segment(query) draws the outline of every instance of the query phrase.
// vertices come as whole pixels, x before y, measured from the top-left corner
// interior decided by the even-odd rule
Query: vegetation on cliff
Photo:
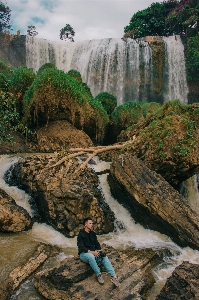
[[[109,116],[110,116],[114,109],[116,108],[117,104],[117,100],[115,96],[107,92],[102,92],[98,94],[95,98],[96,100],[100,102],[106,111]]]

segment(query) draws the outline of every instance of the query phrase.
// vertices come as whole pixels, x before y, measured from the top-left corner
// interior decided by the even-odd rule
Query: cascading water
[[[148,43],[143,40],[136,40],[128,39],[125,41],[118,39],[89,40],[80,42],[70,43],[53,42],[33,37],[26,36],[26,63],[27,67],[32,68],[36,71],[45,63],[50,62],[55,64],[57,68],[66,72],[71,69],[75,69],[81,73],[83,81],[87,83],[94,97],[101,92],[105,91],[111,93],[117,97],[118,105],[130,100],[133,101],[155,101],[154,87],[152,51]],[[187,100],[187,86],[185,70],[183,47],[180,37],[170,37],[164,38],[165,42],[169,65],[168,65],[166,78],[169,79],[164,82],[163,95],[159,96],[160,101],[173,100],[177,98],[186,104]],[[175,60],[174,65],[172,59]],[[174,70],[175,66],[178,69]]]
[[[166,236],[154,231],[145,229],[140,225],[135,223],[126,209],[122,206],[111,196],[109,187],[106,179],[107,174],[99,175],[100,185],[105,197],[105,200],[115,214],[116,218],[115,227],[115,232],[105,235],[99,236],[99,240],[116,248],[123,249],[130,247],[135,247],[136,249],[147,248],[159,249],[166,248],[172,252],[173,256],[167,261],[154,270],[154,274],[156,279],[156,283],[148,300],[154,300],[156,296],[165,282],[177,265],[187,260],[193,263],[199,263],[199,252],[191,249],[189,247],[182,249],[174,243]],[[69,255],[74,255],[77,253],[76,242],[76,238],[70,239],[65,237],[48,225],[35,223],[30,231],[10,235],[3,233],[0,234],[1,255],[0,258],[0,281],[4,280],[11,270],[23,262],[25,258],[29,257],[36,244],[39,242],[49,243],[53,245],[57,245],[63,250],[63,254],[56,257],[57,262]],[[16,162],[18,158],[1,155],[0,158],[1,167],[0,180],[0,187],[6,191],[19,205],[23,205],[27,210],[31,212],[30,208],[27,201],[28,197],[23,191],[15,187],[7,185],[3,179],[4,173],[12,164]],[[36,291],[33,287],[32,280],[27,280],[20,288],[14,296],[12,296],[12,300],[36,299],[35,300],[43,299]],[[103,162],[97,160],[97,164],[91,166],[98,172],[102,171],[108,169],[110,164]]]

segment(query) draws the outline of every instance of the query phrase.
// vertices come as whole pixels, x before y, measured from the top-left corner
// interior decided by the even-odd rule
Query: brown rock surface
[[[75,147],[82,147],[86,148],[93,145],[93,144],[89,136],[83,131],[76,128],[71,124],[67,121],[57,121],[55,122],[49,123],[45,126],[39,129],[37,132],[38,150],[42,152],[51,152],[63,150],[67,150],[68,148]]]
[[[163,251],[158,253],[150,249],[138,250],[130,249],[122,252],[107,246],[102,249],[106,252],[114,267],[121,283],[120,287],[115,287],[110,280],[110,275],[106,272],[104,268],[100,266],[102,273],[105,282],[103,286],[98,283],[95,275],[88,264],[81,262],[79,258],[69,258],[63,261],[60,266],[52,269],[42,271],[36,274],[36,279],[35,286],[41,295],[50,300],[64,300],[68,299],[72,300],[79,299],[85,300],[94,299],[102,300],[112,299],[116,300],[129,299],[146,299],[147,292],[155,282],[152,272],[152,268],[162,261]]]
[[[33,222],[30,216],[27,211],[23,208],[17,205],[16,203],[4,190],[0,189],[0,231],[3,232],[20,232],[26,230],[28,230],[32,228]]]
[[[40,265],[44,263],[44,262],[51,254],[52,247],[50,245],[40,244],[37,248],[35,252],[24,264],[19,266],[15,268],[3,282],[1,282],[0,289],[0,299],[3,300],[9,300],[12,295],[14,292],[24,280],[28,278]]]
[[[97,234],[107,233],[113,230],[114,215],[105,201],[100,189],[98,187],[99,184],[97,176],[93,170],[89,168],[85,168],[79,175],[75,173],[79,165],[78,160],[73,158],[61,165],[51,168],[51,166],[56,163],[59,158],[59,155],[49,155],[40,155],[21,158],[12,171],[14,181],[19,186],[24,188],[29,193],[30,193],[35,201],[38,211],[43,221],[51,225],[56,229],[68,237],[72,237],[77,234],[82,226],[83,219],[87,216],[91,216],[95,223],[94,229]]]
[[[181,299],[186,300],[186,299],[193,300],[198,300],[199,298],[198,281],[199,283],[199,265],[197,264],[192,264],[188,262],[184,262],[179,266],[177,267],[167,281],[165,285],[158,296],[157,295],[156,300],[165,300],[169,299],[174,300],[174,299],[179,300]]]
[[[197,213],[193,211],[186,199],[184,198],[158,174],[148,169],[142,161],[130,155],[122,155],[114,160],[111,166],[108,178],[112,193],[115,198],[129,208],[131,214],[136,221],[148,228],[164,233],[170,237],[181,246],[189,246],[199,250],[199,217]]]

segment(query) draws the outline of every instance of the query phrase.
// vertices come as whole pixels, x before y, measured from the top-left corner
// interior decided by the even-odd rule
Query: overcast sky
[[[124,27],[129,24],[129,22],[133,14],[148,7],[154,2],[161,2],[163,1],[143,0],[2,0],[2,2],[7,4],[11,10],[11,21],[14,35],[19,28],[21,34],[27,34],[27,25],[35,25],[38,33],[37,37],[38,37],[53,41],[61,41],[59,37],[60,29],[69,24],[74,28],[75,32],[74,40],[76,41],[107,38],[122,38],[124,31]]]

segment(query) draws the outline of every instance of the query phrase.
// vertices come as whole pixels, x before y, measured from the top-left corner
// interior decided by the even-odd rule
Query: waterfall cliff
[[[87,83],[94,97],[100,92],[105,91],[111,93],[116,96],[119,104],[130,100],[135,101],[155,101],[162,102],[169,100],[180,99],[183,103],[187,103],[187,96],[188,92],[185,69],[184,47],[179,36],[173,36],[159,40],[163,41],[163,48],[165,55],[159,55],[159,60],[154,62],[154,51],[158,52],[155,45],[151,46],[149,42],[143,39],[137,40],[128,39],[124,41],[120,39],[113,39],[91,40],[72,43],[54,42],[42,39],[26,36],[26,63],[27,67],[32,68],[36,71],[45,63],[50,62],[55,64],[57,68],[66,72],[71,69],[75,69],[81,73],[83,81]],[[155,88],[154,84],[157,77],[162,78],[162,85],[157,92]],[[157,74],[157,66],[161,64],[163,67],[159,72],[163,74]]]

